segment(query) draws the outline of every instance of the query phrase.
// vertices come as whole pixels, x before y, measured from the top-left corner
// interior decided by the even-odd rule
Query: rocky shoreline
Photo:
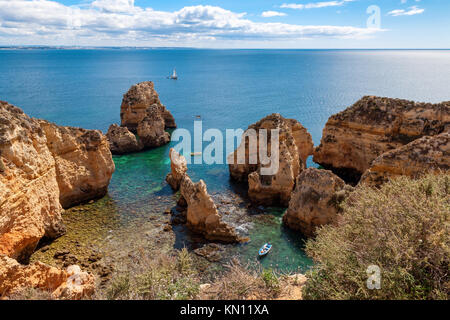
[[[98,283],[105,285],[110,279],[113,269],[102,254],[92,248],[83,259],[64,249],[51,253],[58,262],[59,268],[35,261],[27,265],[30,256],[38,247],[41,253],[47,250],[43,243],[59,237],[66,232],[63,219],[64,210],[85,203],[104,197],[115,169],[112,154],[122,155],[160,146],[170,142],[170,134],[165,130],[176,127],[175,119],[161,102],[152,82],[142,82],[131,87],[123,98],[120,115],[121,125],[112,124],[105,137],[100,131],[60,126],[27,116],[22,110],[5,102],[0,103],[0,299],[28,287],[50,290],[53,298],[78,299],[92,296]],[[401,176],[415,178],[428,172],[438,173],[450,170],[450,102],[435,104],[413,102],[404,100],[366,96],[347,109],[330,117],[324,129],[320,145],[315,148],[310,134],[297,120],[284,118],[281,114],[272,114],[249,126],[244,136],[253,129],[257,134],[261,129],[280,129],[279,168],[276,174],[267,176],[260,173],[263,166],[259,157],[256,164],[249,164],[248,159],[252,156],[247,139],[243,139],[241,145],[228,157],[235,160],[240,152],[245,155],[246,163],[229,165],[230,178],[248,187],[247,193],[252,206],[278,205],[287,209],[283,216],[283,224],[307,237],[313,237],[319,226],[338,223],[341,206],[361,184],[377,188],[391,179]],[[171,148],[170,153],[171,169],[165,179],[174,192],[179,192],[176,208],[170,208],[151,219],[164,220],[154,232],[161,234],[167,233],[177,226],[185,226],[205,240],[205,246],[193,250],[197,255],[209,261],[219,261],[222,250],[220,243],[240,243],[248,240],[229,219],[229,201],[209,194],[203,179],[196,183],[189,177],[186,159]],[[311,156],[326,170],[306,167],[307,158]]]

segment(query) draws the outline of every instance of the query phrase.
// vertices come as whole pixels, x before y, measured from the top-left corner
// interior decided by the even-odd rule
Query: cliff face
[[[373,161],[371,166],[364,174],[361,179],[360,183],[373,186],[379,186],[391,179],[403,175],[415,178],[428,172],[435,172],[437,173],[450,170],[450,133],[446,132],[435,136],[427,136],[416,140],[400,148],[384,153]]]
[[[95,280],[93,275],[81,271],[79,267],[75,265],[71,266],[64,270],[49,266],[40,262],[36,262],[26,266],[21,265],[15,260],[0,254],[0,299],[7,297],[12,294],[18,293],[29,288],[39,289],[51,293],[52,297],[56,299],[81,299],[89,296],[93,294],[95,287]]]
[[[160,102],[159,97],[154,87],[153,82],[149,81],[145,82],[142,82],[132,86],[124,96],[122,101],[120,117],[121,115],[121,126],[127,127],[131,131],[136,133],[139,124],[150,114],[157,114],[161,116],[164,128],[176,128],[176,124],[174,119],[170,112]]]
[[[43,129],[47,139],[47,145],[55,160],[56,165],[57,179],[60,191],[60,202],[64,209],[89,200],[102,197],[106,194],[109,183],[115,168],[109,148],[109,144],[105,136],[99,130],[88,130],[79,128],[65,127],[55,125],[46,121],[40,120],[40,124]]]
[[[292,194],[288,209],[283,217],[283,222],[289,227],[293,229],[298,230],[307,236],[313,236],[316,228],[319,226],[331,223],[335,221],[340,210],[340,205],[348,196],[353,189],[351,186],[346,185],[344,181],[330,171],[313,168],[308,168],[301,173],[297,178],[297,183],[295,189]]]
[[[295,184],[295,179],[298,175],[305,167],[307,157],[313,153],[313,144],[311,136],[307,131],[298,121],[291,119],[286,119],[279,114],[272,114],[252,125],[247,129],[239,146],[236,151],[228,156],[230,174],[232,178],[241,181],[248,181],[249,187],[249,196],[253,202],[269,205],[274,204],[288,205],[291,193]],[[259,133],[261,129],[266,129],[270,138],[270,130],[275,129],[279,129],[279,148],[278,171],[272,175],[263,175],[261,172],[262,164],[258,154],[260,148]],[[244,139],[253,129],[257,136],[257,146],[256,150],[251,150],[249,146],[250,139]],[[245,154],[245,162],[241,164],[238,163],[238,154]],[[267,150],[271,150],[271,141],[268,137]],[[256,164],[250,163],[251,156],[258,160]]]
[[[181,155],[172,148],[171,147],[169,154],[171,162],[171,172],[167,175],[166,180],[173,190],[178,191],[180,187],[181,182],[187,171],[187,162],[184,156]]]
[[[398,148],[426,135],[435,135],[450,130],[450,102],[444,102],[439,104],[421,103],[405,100],[367,96],[357,102],[351,107],[329,118],[324,130],[320,146],[314,151],[314,161],[340,174],[355,182],[359,179],[360,175],[369,168],[373,160],[385,152]]]
[[[77,203],[105,195],[114,167],[111,154],[105,137],[98,131],[64,127],[28,117],[22,110],[5,102],[0,102],[0,253],[24,261],[34,250],[39,240],[44,236],[51,238],[57,237],[65,232],[61,217],[62,206],[68,207]]]

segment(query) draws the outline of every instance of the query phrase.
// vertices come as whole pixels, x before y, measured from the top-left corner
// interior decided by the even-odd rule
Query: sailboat
[[[177,72],[176,74],[176,69],[174,69],[172,75],[168,77],[169,79],[176,80],[178,79]]]

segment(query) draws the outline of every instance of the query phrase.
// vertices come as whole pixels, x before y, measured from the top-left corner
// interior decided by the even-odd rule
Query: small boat
[[[263,256],[267,255],[272,248],[272,245],[269,243],[264,244],[261,248],[260,248],[258,253],[260,257]]]
[[[191,152],[191,156],[198,156],[202,155],[202,152]]]
[[[168,79],[177,80],[178,78],[176,71],[176,69],[174,69],[172,75],[168,77]]]

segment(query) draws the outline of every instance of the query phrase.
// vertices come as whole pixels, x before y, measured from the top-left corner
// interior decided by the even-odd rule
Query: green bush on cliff
[[[450,250],[450,175],[442,174],[437,176],[429,175],[415,181],[404,177],[388,182],[378,190],[365,187],[358,188],[344,204],[342,218],[338,226],[324,226],[319,230],[316,238],[307,241],[306,252],[315,260],[316,265],[309,274],[307,283],[303,290],[304,299],[448,299],[450,290],[449,268]],[[369,290],[367,284],[368,276],[367,269],[370,265],[379,266],[381,273],[381,288]]]

